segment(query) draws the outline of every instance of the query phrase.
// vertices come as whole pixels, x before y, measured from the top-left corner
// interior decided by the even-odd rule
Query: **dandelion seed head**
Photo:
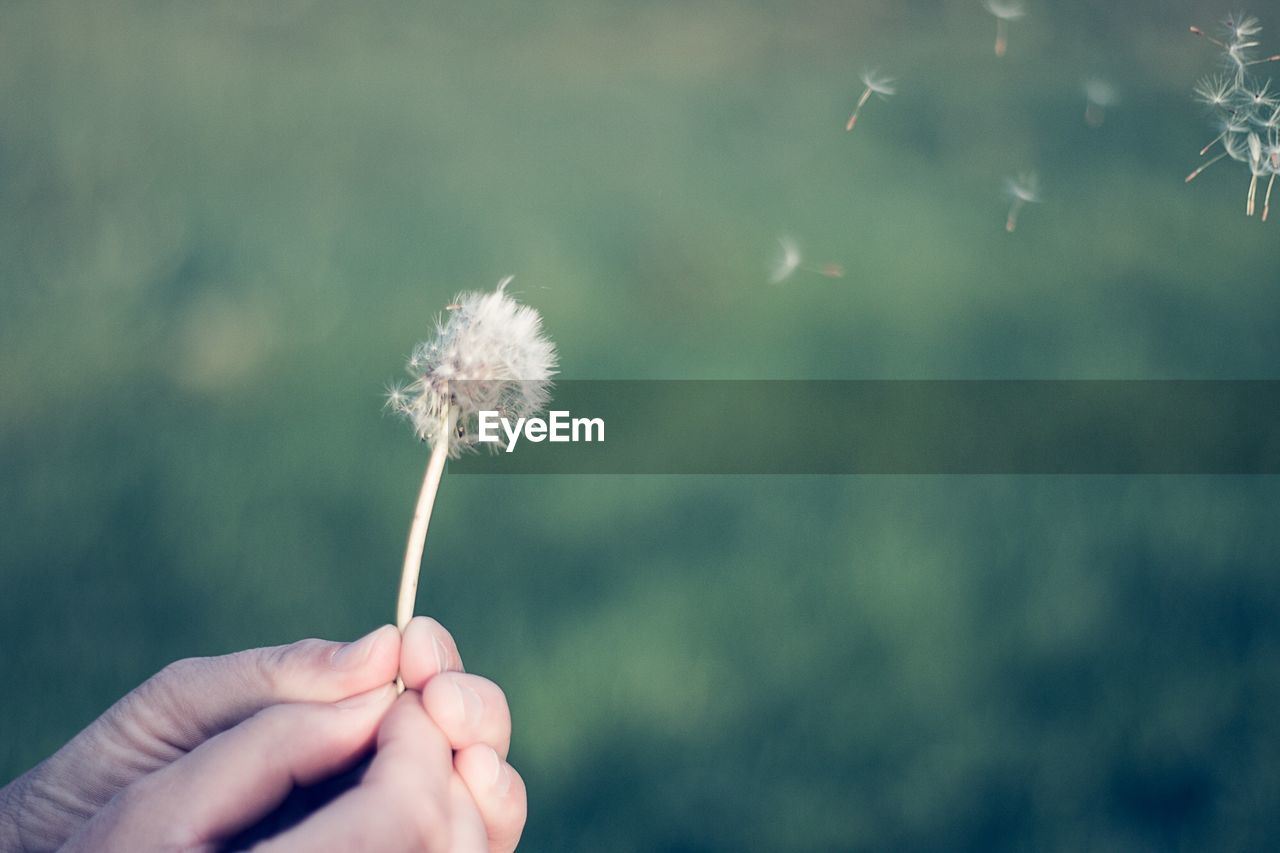
[[[1115,105],[1120,101],[1118,92],[1110,82],[1100,78],[1090,78],[1084,82],[1083,86],[1086,99],[1088,103],[1101,107],[1110,107]]]
[[[1263,113],[1275,109],[1280,102],[1271,88],[1271,80],[1260,83],[1242,85],[1239,90],[1244,101],[1254,110]]]
[[[1247,134],[1241,133],[1228,133],[1223,139],[1223,149],[1231,159],[1238,162],[1248,163],[1250,158]]]
[[[1235,88],[1231,80],[1223,76],[1216,75],[1204,78],[1196,84],[1193,91],[1197,99],[1209,106],[1217,108],[1224,106],[1228,103]]]
[[[478,413],[483,410],[496,411],[509,419],[528,417],[544,409],[549,399],[549,385],[558,361],[553,343],[544,334],[541,317],[535,309],[517,303],[505,290],[512,278],[506,277],[493,292],[463,292],[454,299],[449,314],[437,318],[434,338],[416,345],[406,364],[411,382],[388,389],[387,407],[408,419],[418,437],[433,444],[448,441],[449,455],[455,458],[466,450],[473,449],[478,439]]]
[[[1263,203],[1263,219],[1267,219],[1272,185],[1280,172],[1280,94],[1269,80],[1255,74],[1254,70],[1275,61],[1275,56],[1252,61],[1250,52],[1262,44],[1256,39],[1263,29],[1258,19],[1244,14],[1234,14],[1223,22],[1223,40],[1210,39],[1221,51],[1227,73],[1204,78],[1194,89],[1196,98],[1210,107],[1219,135],[1200,152],[1204,156],[1214,145],[1221,144],[1221,152],[1192,172],[1187,181],[1191,180],[1218,161],[1226,159],[1248,166],[1251,176],[1246,214],[1254,215],[1255,195],[1260,179],[1271,177]],[[1203,31],[1192,27],[1194,33],[1203,35]]]
[[[1265,173],[1262,141],[1258,134],[1250,132],[1247,136],[1247,144],[1249,163],[1254,174],[1257,175]]]
[[[1041,199],[1038,175],[1033,172],[1026,172],[1014,177],[1006,178],[1005,183],[1006,194],[1023,203],[1030,204],[1039,203]]]
[[[1026,15],[1026,9],[1022,0],[984,0],[983,5],[987,11],[998,19],[1008,21],[1020,19]]]
[[[781,250],[780,255],[774,265],[769,280],[771,284],[781,284],[791,277],[799,267],[802,261],[802,255],[796,242],[791,237],[783,235],[777,241]]]
[[[887,98],[897,94],[896,80],[883,74],[876,69],[871,69],[861,75],[861,80],[868,89],[880,96]]]
[[[1236,41],[1240,41],[1248,39],[1259,34],[1262,29],[1261,24],[1258,18],[1242,13],[1227,15],[1223,22],[1223,27],[1229,39]]]

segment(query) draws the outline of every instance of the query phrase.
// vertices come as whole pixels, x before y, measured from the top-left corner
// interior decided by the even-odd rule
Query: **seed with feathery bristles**
[[[803,256],[795,239],[784,235],[777,239],[781,252],[772,269],[769,280],[771,284],[782,284],[798,271],[810,273],[832,279],[843,278],[845,272],[843,266],[830,261],[819,266],[807,266],[803,264]]]
[[[1011,203],[1006,222],[1006,231],[1011,234],[1016,230],[1021,210],[1025,205],[1039,203],[1041,199],[1038,176],[1035,172],[1026,172],[1016,177],[1005,179],[1005,193],[1011,197]]]
[[[1220,133],[1199,152],[1204,157],[1218,144],[1222,150],[1190,173],[1186,179],[1189,183],[1214,164],[1228,159],[1246,165],[1251,173],[1246,203],[1246,215],[1253,216],[1256,212],[1258,191],[1262,181],[1266,180],[1262,219],[1268,219],[1271,194],[1280,171],[1280,95],[1269,80],[1256,77],[1253,70],[1256,66],[1280,60],[1280,54],[1261,59],[1251,59],[1251,51],[1261,45],[1257,38],[1262,28],[1257,18],[1241,14],[1227,18],[1223,27],[1224,35],[1221,39],[1210,36],[1194,26],[1192,32],[1206,39],[1221,49],[1229,74],[1203,79],[1194,89],[1196,97],[1212,109]]]
[[[894,79],[883,75],[875,70],[870,70],[861,75],[861,79],[864,89],[846,125],[846,131],[852,131],[859,117],[861,111],[870,98],[874,94],[886,99],[896,94],[897,90]]]
[[[1086,102],[1085,119],[1087,125],[1096,128],[1101,126],[1105,121],[1107,109],[1119,102],[1119,96],[1117,91],[1111,83],[1101,78],[1089,78],[1083,85]]]
[[[1233,82],[1225,77],[1218,75],[1204,78],[1196,84],[1193,91],[1198,100],[1211,107],[1222,107],[1226,105],[1235,90]]]
[[[1022,0],[983,0],[983,4],[987,11],[995,17],[997,28],[994,49],[996,57],[1004,57],[1007,51],[1007,22],[1020,19],[1026,15],[1026,10]]]

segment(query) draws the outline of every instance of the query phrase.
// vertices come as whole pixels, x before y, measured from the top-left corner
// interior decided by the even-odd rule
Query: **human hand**
[[[173,764],[213,737],[244,722],[266,708],[284,703],[342,701],[390,683],[399,668],[400,637],[393,626],[384,626],[350,645],[311,639],[279,647],[254,649],[225,656],[182,660],[169,665],[120,700],[44,762],[0,790],[0,850],[53,851],[100,813],[114,797],[135,783]]]
[[[235,835],[275,807],[297,783],[305,785],[332,775],[357,760],[377,736],[377,754],[358,785],[302,822],[262,845],[269,850],[352,850],[508,851],[514,849],[525,820],[525,791],[518,774],[503,760],[510,740],[510,719],[503,693],[491,682],[463,673],[454,641],[438,623],[421,617],[411,623],[404,636],[399,663],[409,691],[392,705],[394,693],[384,679],[382,686],[334,704],[291,703],[272,706],[201,744],[192,752],[132,782],[82,825],[67,850],[207,849]]]

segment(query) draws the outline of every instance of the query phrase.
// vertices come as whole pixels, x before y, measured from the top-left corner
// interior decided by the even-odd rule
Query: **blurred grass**
[[[308,636],[351,637],[390,617],[400,548],[424,454],[380,409],[380,389],[450,295],[514,271],[522,296],[543,311],[570,378],[1274,378],[1277,359],[1276,230],[1242,216],[1246,180],[1230,168],[1181,184],[1209,134],[1188,90],[1215,58],[1184,29],[1230,11],[1204,2],[1042,5],[1013,27],[1007,60],[991,58],[992,22],[976,2],[413,2],[13,2],[0,6],[0,636],[0,776],[22,772],[165,661]],[[1266,849],[1276,839],[1278,623],[1274,481],[1222,478],[459,478],[447,479],[429,545],[421,607],[454,629],[469,665],[507,688],[518,724],[513,758],[531,787],[528,849]],[[848,269],[846,279],[763,283],[779,232]],[[1011,238],[1003,232],[1002,176],[1036,167],[1047,191]],[[840,129],[869,64],[900,77],[901,95],[870,104],[854,135]],[[1081,79],[1108,75],[1125,97],[1098,131],[1084,127]]]

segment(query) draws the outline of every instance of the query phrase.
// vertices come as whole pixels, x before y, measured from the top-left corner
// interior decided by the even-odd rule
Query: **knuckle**
[[[170,663],[127,695],[103,717],[126,742],[138,746],[159,742],[179,752],[184,752],[208,734],[200,727],[190,695],[190,685],[199,683],[208,665],[208,659],[190,658]]]
[[[246,657],[255,677],[270,695],[281,696],[289,693],[293,686],[314,672],[317,664],[324,664],[332,651],[332,644],[318,639],[305,639],[294,643],[248,652],[236,653]]]

